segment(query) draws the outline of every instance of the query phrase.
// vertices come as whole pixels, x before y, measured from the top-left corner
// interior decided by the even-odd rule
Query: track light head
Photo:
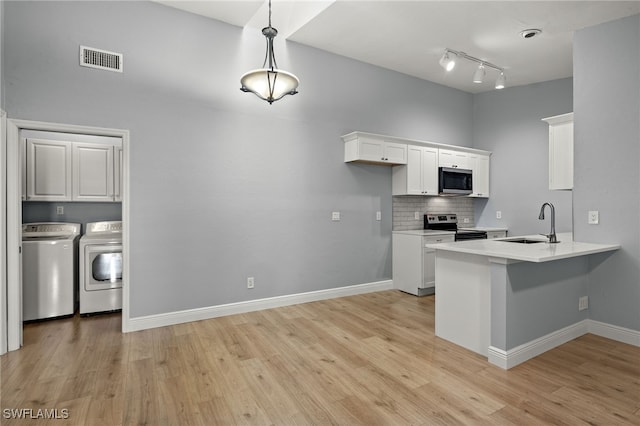
[[[450,53],[447,49],[443,55],[440,60],[439,62],[442,67],[448,72],[452,70],[455,66],[455,54],[450,54]]]
[[[486,71],[485,72],[485,67],[483,63],[481,63],[478,67],[474,74],[473,81],[475,83],[482,83],[484,79]]]
[[[501,71],[496,81],[495,88],[496,89],[503,89],[505,86],[506,82],[506,78],[503,71]]]

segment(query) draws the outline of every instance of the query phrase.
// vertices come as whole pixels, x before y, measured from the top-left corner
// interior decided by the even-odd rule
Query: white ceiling
[[[460,59],[453,72],[447,73],[438,65],[445,48],[457,50],[504,68],[508,87],[517,86],[572,76],[572,41],[574,31],[601,23],[640,13],[640,1],[476,1],[324,0],[272,0],[272,25],[279,30],[279,36],[302,44],[472,93],[479,93],[493,89],[498,72],[489,68],[484,83],[478,84],[471,82],[477,64]],[[242,27],[247,26],[260,29],[268,24],[268,10],[267,1],[243,0],[168,0],[160,3]],[[542,35],[529,39],[521,38],[520,31],[531,28],[542,29]],[[279,64],[282,68],[294,73],[286,64]]]

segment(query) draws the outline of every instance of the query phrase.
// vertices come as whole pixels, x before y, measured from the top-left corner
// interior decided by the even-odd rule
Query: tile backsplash
[[[475,226],[474,215],[474,199],[466,197],[434,197],[412,196],[393,196],[393,230],[407,230],[422,229],[424,225],[423,215],[427,213],[457,213],[460,227],[471,227]],[[419,219],[415,220],[415,212],[419,212]],[[465,218],[469,220],[468,224],[463,222]]]

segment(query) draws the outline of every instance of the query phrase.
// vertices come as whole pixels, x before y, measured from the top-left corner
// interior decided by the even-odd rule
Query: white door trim
[[[7,265],[6,238],[1,238],[0,241],[0,356],[8,351],[8,341],[7,335],[8,331],[7,322],[8,318],[7,313]],[[6,112],[0,108],[0,235],[6,236],[6,199],[7,183],[5,178],[6,174]]]
[[[8,350],[17,350],[22,344],[22,329],[21,260],[21,179],[19,146],[20,148],[19,134],[20,130],[35,130],[86,134],[90,135],[121,137],[123,145],[122,208],[123,234],[123,294],[122,327],[123,333],[129,331],[130,312],[129,307],[129,234],[129,152],[130,134],[128,130],[94,127],[13,119],[8,119],[7,124],[7,216],[6,220],[7,226],[7,318]]]

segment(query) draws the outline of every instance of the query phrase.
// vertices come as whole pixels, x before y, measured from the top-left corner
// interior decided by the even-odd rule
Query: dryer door
[[[84,291],[104,290],[122,287],[122,244],[106,244],[104,245],[89,245],[85,246],[84,261]]]

